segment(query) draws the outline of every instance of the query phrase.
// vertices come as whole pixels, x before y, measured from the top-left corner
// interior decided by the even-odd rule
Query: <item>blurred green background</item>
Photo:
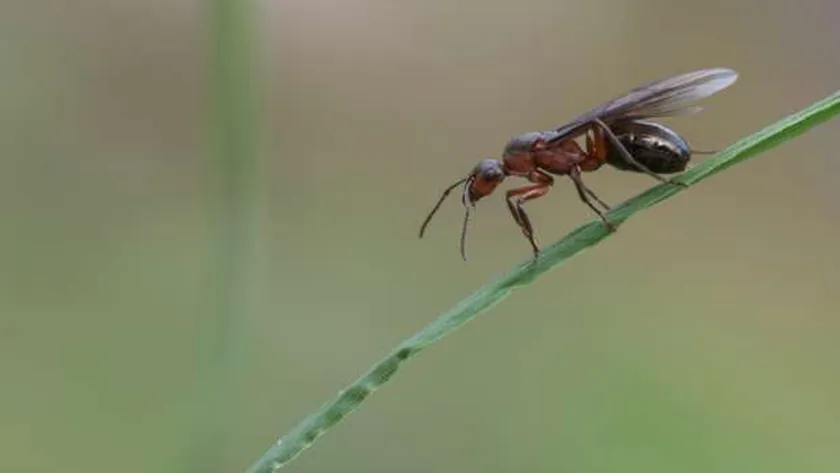
[[[708,101],[706,113],[669,121],[698,148],[717,149],[840,88],[836,1],[485,1],[265,0],[250,4],[256,163],[243,195],[247,213],[236,274],[220,274],[219,210],[225,171],[212,158],[213,21],[209,3],[197,1],[13,0],[0,5],[0,426],[0,472],[241,472],[279,436],[405,338],[471,291],[531,253],[498,194],[481,202],[472,229],[467,264],[456,253],[461,212],[456,199],[446,204],[422,242],[415,231],[441,190],[486,156],[497,156],[510,135],[554,126],[642,82],[703,67],[727,66],[742,73],[736,85]],[[839,249],[840,167],[835,144],[840,123],[832,122],[633,218],[617,236],[536,282],[412,362],[385,388],[286,469],[290,471],[539,472],[836,472],[840,467]],[[563,179],[551,194],[528,207],[544,245],[593,217]],[[604,199],[616,203],[653,184],[647,177],[607,169],[586,178]],[[225,395],[212,392],[202,370],[209,370]],[[218,400],[202,411],[202,397]]]

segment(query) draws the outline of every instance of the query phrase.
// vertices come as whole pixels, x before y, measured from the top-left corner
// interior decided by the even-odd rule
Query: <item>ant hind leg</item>
[[[609,127],[601,120],[596,118],[590,122],[592,127],[596,127],[600,129],[604,136],[616,149],[626,162],[641,172],[648,175],[661,182],[686,187],[688,185],[678,180],[665,178],[655,173],[645,166],[637,161],[621,143]]]

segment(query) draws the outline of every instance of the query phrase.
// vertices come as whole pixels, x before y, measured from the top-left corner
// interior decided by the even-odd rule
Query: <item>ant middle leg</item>
[[[584,184],[582,180],[580,180],[579,183],[582,188],[587,195],[593,199],[599,204],[607,211],[611,210],[611,207],[599,198],[589,187]]]
[[[609,231],[616,231],[617,228],[615,224],[611,222],[601,210],[589,200],[589,195],[591,191],[587,192],[587,188],[583,182],[580,169],[576,165],[569,174],[570,179],[573,181],[580,199],[585,203],[597,214]],[[597,197],[594,198],[603,204]]]

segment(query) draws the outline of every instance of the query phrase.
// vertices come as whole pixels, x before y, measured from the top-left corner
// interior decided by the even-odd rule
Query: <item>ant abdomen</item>
[[[621,143],[634,158],[634,159],[654,173],[661,174],[678,173],[684,171],[691,157],[691,150],[687,142],[671,129],[657,123],[642,121],[628,121],[611,126],[611,129]],[[608,144],[607,163],[619,169],[627,171],[640,172],[638,168],[627,162],[615,147]]]

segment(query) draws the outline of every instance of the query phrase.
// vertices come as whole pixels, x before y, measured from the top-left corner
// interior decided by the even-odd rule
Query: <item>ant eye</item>
[[[493,159],[485,159],[478,164],[473,171],[474,175],[478,176],[484,180],[489,181],[498,181],[504,178],[504,173],[502,169],[502,165],[500,161]]]
[[[500,180],[503,176],[502,172],[499,169],[493,168],[487,169],[482,172],[482,178],[489,181],[493,181]]]

